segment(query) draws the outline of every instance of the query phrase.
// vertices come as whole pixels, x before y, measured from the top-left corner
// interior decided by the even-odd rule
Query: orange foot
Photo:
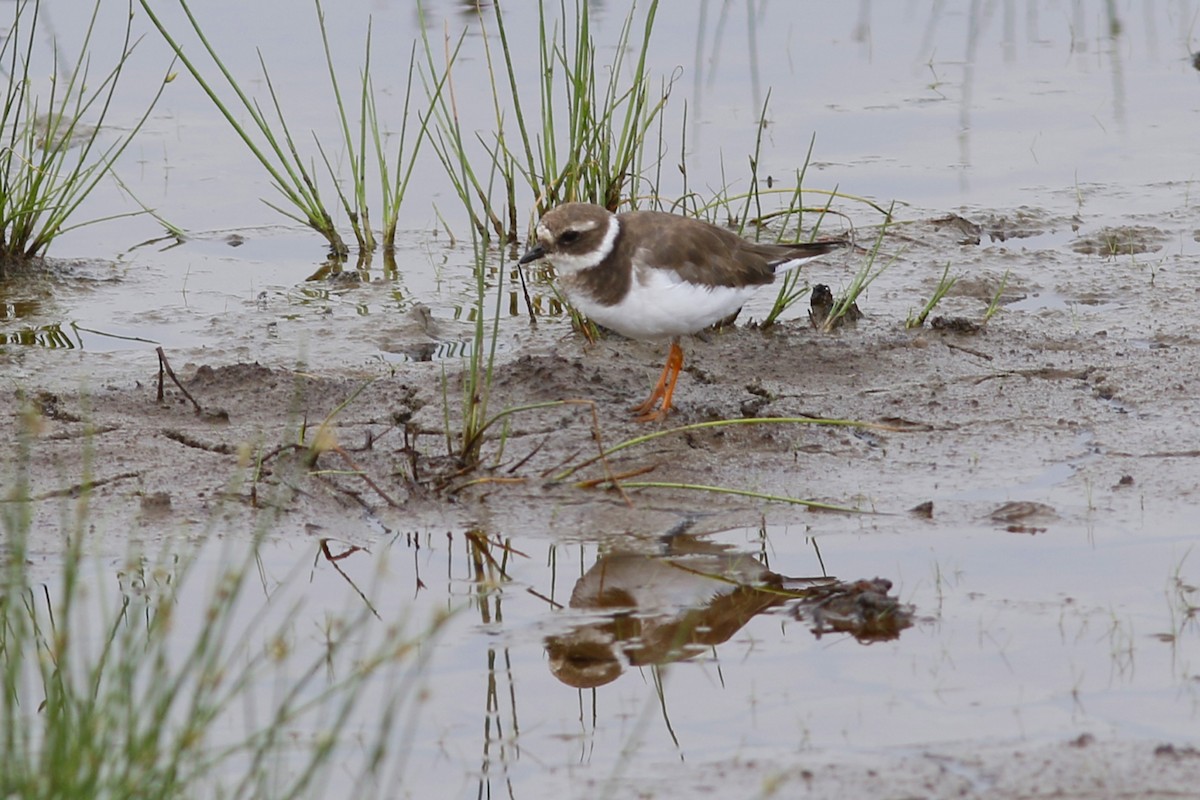
[[[647,400],[631,409],[637,422],[652,422],[664,419],[672,407],[671,402],[679,374],[683,366],[684,356],[677,339],[672,341],[665,365],[656,385]]]

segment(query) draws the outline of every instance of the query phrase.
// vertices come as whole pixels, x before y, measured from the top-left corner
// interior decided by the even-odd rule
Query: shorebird
[[[616,214],[594,204],[566,203],[546,212],[536,227],[536,239],[519,261],[522,266],[545,258],[556,270],[561,290],[572,305],[591,320],[628,338],[646,341],[671,341],[665,366],[649,397],[631,410],[643,422],[662,420],[672,408],[672,398],[684,358],[679,337],[701,331],[738,311],[759,287],[772,283],[776,276],[846,244],[841,240],[779,245],[753,242],[710,223],[678,215],[652,211],[634,211]]]

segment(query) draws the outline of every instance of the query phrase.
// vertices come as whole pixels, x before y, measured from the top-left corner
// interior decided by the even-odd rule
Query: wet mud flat
[[[962,239],[961,224],[931,219],[896,236],[905,256],[864,297],[865,319],[823,335],[800,317],[761,331],[752,326],[710,332],[690,340],[676,409],[662,426],[638,425],[627,412],[654,378],[663,348],[613,336],[590,345],[560,322],[519,329],[494,369],[488,411],[563,400],[581,402],[514,413],[486,431],[477,468],[457,458],[463,377],[455,363],[356,364],[314,343],[305,363],[208,361],[202,352],[165,352],[185,391],[166,379],[158,403],[159,363],[151,351],[135,356],[8,347],[3,354],[14,397],[4,423],[14,437],[20,397],[41,416],[31,473],[34,496],[62,497],[88,457],[96,494],[92,509],[135,531],[149,508],[178,524],[204,526],[210,505],[231,496],[253,514],[252,484],[289,486],[279,509],[312,525],[352,509],[385,527],[485,524],[554,536],[626,531],[652,534],[675,527],[681,516],[753,511],[779,523],[852,518],[855,525],[893,527],[910,516],[925,525],[988,517],[1000,504],[961,496],[974,490],[1033,493],[1087,484],[1090,500],[1041,513],[1083,517],[1099,509],[1133,521],[1149,506],[1173,507],[1195,495],[1200,436],[1192,423],[1200,388],[1194,260],[1164,256],[1097,255],[1090,250],[981,247]],[[875,514],[840,516],[720,493],[638,489],[615,492],[605,478],[621,475],[667,483],[704,484],[847,506]],[[958,282],[922,328],[906,330],[902,322],[929,296],[944,258],[953,257]],[[294,443],[311,444],[322,425],[342,452],[322,452],[316,463],[296,464]],[[598,451],[640,435],[687,427],[596,461]],[[377,483],[311,469],[348,462]],[[854,268],[849,262],[815,268],[835,280]],[[736,419],[764,422],[704,429],[698,423]],[[808,424],[802,418],[855,421],[862,426]],[[1001,312],[984,323],[985,308],[999,295]],[[254,481],[239,479],[250,459],[259,463]],[[258,332],[248,331],[237,347],[253,349]],[[398,320],[397,338],[412,328]]]
[[[165,351],[187,395],[167,379],[158,402],[158,362],[150,353],[109,355],[9,347],[0,356],[10,380],[9,410],[0,421],[9,442],[23,429],[35,431],[30,463],[16,463],[17,449],[6,448],[4,473],[26,470],[36,502],[30,559],[53,572],[63,505],[89,484],[89,525],[104,533],[91,544],[103,558],[183,540],[246,536],[269,513],[272,537],[368,545],[394,533],[478,530],[523,542],[589,542],[609,551],[657,552],[666,533],[683,529],[696,536],[757,523],[820,542],[852,542],[863,553],[914,537],[934,551],[967,533],[1027,549],[1032,575],[1072,570],[1069,556],[1051,564],[1041,545],[1082,530],[1138,542],[1192,537],[1200,487],[1200,325],[1197,258],[1172,252],[1172,231],[1133,254],[1128,230],[1088,249],[1065,222],[1017,230],[1005,215],[991,230],[948,218],[915,223],[892,236],[903,256],[863,298],[863,319],[825,335],[800,318],[764,330],[742,326],[691,339],[673,414],[658,428],[634,423],[627,412],[657,374],[662,348],[611,337],[589,345],[562,323],[504,328],[510,346],[495,366],[489,411],[569,399],[583,401],[514,413],[488,430],[477,467],[468,468],[453,453],[463,380],[456,364],[416,361],[393,364],[354,361],[315,344],[304,362],[212,358],[203,351]],[[822,797],[903,785],[928,796],[1103,797],[1134,790],[1149,798],[1182,791],[1195,757],[1184,740],[1148,742],[1113,729],[1110,736],[1037,748],[998,743],[984,725],[978,747],[921,747],[921,736],[879,761],[821,750],[771,758],[780,782]],[[762,765],[741,759],[708,759],[671,772],[673,782],[735,786]],[[875,574],[834,572],[839,579],[892,579],[922,625],[938,624],[931,594],[881,560]],[[960,279],[933,315],[942,321],[909,331],[902,322],[931,292],[948,258]],[[857,262],[819,264],[809,277],[838,286]],[[686,427],[595,460],[599,448],[675,427]],[[648,777],[657,770],[635,763],[652,797],[672,793]],[[855,510],[834,512],[778,501],[791,497]],[[753,418],[763,422],[705,428],[701,422]],[[982,314],[998,293],[1002,310],[984,324]],[[813,424],[803,419],[854,420],[864,425]],[[739,493],[677,488],[679,484],[736,489]],[[1104,242],[1124,235],[1125,253]],[[256,332],[236,344],[254,351]],[[1097,771],[1097,759],[1122,766]]]

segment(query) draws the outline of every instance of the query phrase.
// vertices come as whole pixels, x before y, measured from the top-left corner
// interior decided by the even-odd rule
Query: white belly
[[[627,295],[617,305],[605,306],[569,286],[565,287],[568,298],[575,307],[590,319],[627,337],[640,340],[658,340],[697,332],[729,316],[742,307],[759,287],[706,287],[680,281],[674,272],[651,270],[642,280],[634,279]]]

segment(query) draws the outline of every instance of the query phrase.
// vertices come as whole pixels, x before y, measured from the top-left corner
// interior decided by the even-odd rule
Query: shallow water
[[[408,758],[408,766],[385,796],[459,796],[500,792],[521,798],[591,793],[608,784],[616,796],[665,796],[697,766],[728,765],[734,780],[725,790],[751,797],[807,754],[839,760],[875,753],[1017,741],[1029,744],[1078,735],[1170,741],[1191,740],[1200,703],[1195,681],[1196,623],[1184,622],[1176,571],[1193,574],[1191,536],[1147,535],[1109,528],[1100,513],[1094,527],[1054,525],[1051,535],[1005,534],[992,524],[949,532],[877,519],[823,527],[817,547],[802,529],[746,528],[675,541],[674,552],[703,552],[718,543],[790,576],[890,577],[900,597],[917,608],[917,623],[894,640],[863,644],[842,633],[818,637],[784,605],[723,631],[721,643],[638,667],[634,642],[611,639],[612,610],[567,607],[577,583],[604,551],[610,593],[650,578],[632,612],[645,642],[683,608],[703,608],[687,581],[705,580],[654,560],[671,547],[643,542],[632,563],[614,564],[632,550],[629,538],[575,543],[517,534],[502,541],[521,556],[490,550],[507,572],[472,566],[477,552],[463,536],[428,532],[381,541],[334,564],[318,557],[315,542],[274,542],[261,550],[261,580],[279,620],[298,598],[304,603],[294,621],[279,628],[294,661],[271,666],[249,689],[263,697],[280,695],[305,661],[320,656],[327,621],[363,611],[364,603],[347,581],[366,591],[381,617],[367,632],[372,638],[396,624],[412,632],[437,613],[454,612],[446,626],[422,647],[423,669],[405,677],[404,691],[419,697],[389,736],[389,758]],[[577,689],[555,677],[555,643],[584,638],[616,651],[599,687]],[[364,737],[395,686],[380,676],[363,707]],[[204,610],[203,582],[193,576],[179,608]],[[364,745],[347,745],[335,761],[353,776]],[[180,613],[180,642],[199,632],[203,617]],[[256,632],[249,650],[275,645],[275,622]],[[199,577],[230,562],[210,546]],[[303,739],[321,734],[322,723],[308,720],[291,728]],[[244,619],[258,612],[260,592],[251,591]],[[759,763],[753,775],[738,774],[735,764]],[[236,703],[230,711],[235,730],[244,710]]]
[[[723,641],[686,660],[639,667],[622,653],[620,674],[596,689],[575,689],[554,676],[547,642],[610,616],[567,607],[575,584],[603,556],[630,549],[657,559],[671,548],[651,526],[592,533],[544,523],[479,525],[484,534],[511,544],[504,577],[477,570],[462,526],[398,525],[350,513],[332,536],[368,546],[336,564],[367,593],[386,624],[455,612],[427,649],[415,728],[397,727],[390,753],[410,757],[394,796],[637,796],[665,796],[703,770],[729,770],[713,784],[726,796],[770,795],[770,781],[816,759],[845,763],[962,745],[1059,741],[1085,733],[1116,739],[1194,742],[1200,702],[1197,666],[1194,441],[1182,402],[1177,422],[1152,425],[1134,403],[1116,397],[1082,429],[1049,430],[1045,451],[970,453],[966,428],[938,430],[944,451],[888,461],[838,453],[793,480],[871,501],[877,496],[931,499],[939,511],[931,521],[889,506],[876,515],[809,514],[804,525],[765,524],[755,513],[720,531],[698,522],[699,542],[726,544],[782,575],[888,579],[917,618],[896,640],[864,645],[844,633],[817,637],[783,605],[757,614]],[[1192,68],[1200,3],[697,3],[675,0],[660,7],[651,72],[666,77],[682,64],[664,125],[665,181],[672,192],[685,100],[690,186],[745,190],[761,103],[771,94],[759,173],[784,180],[801,165],[812,133],[817,137],[805,185],[891,202],[905,221],[958,213],[1008,234],[973,247],[922,241],[867,294],[863,307],[897,329],[949,261],[969,279],[1014,269],[1013,298],[990,333],[1039,364],[1038,341],[1003,327],[1004,315],[1069,317],[1081,336],[1119,338],[1140,354],[1161,345],[1190,314],[1200,235],[1194,134],[1200,121],[1200,72]],[[0,334],[59,325],[82,352],[78,360],[54,359],[79,384],[153,373],[155,343],[182,363],[306,363],[328,370],[401,370],[428,356],[455,370],[468,340],[475,283],[457,202],[432,158],[422,159],[406,204],[397,276],[372,265],[359,284],[307,279],[324,261],[318,237],[287,225],[260,201],[274,191],[194,86],[180,76],[121,165],[121,176],[140,199],[194,234],[186,243],[138,245],[161,234],[149,218],[125,219],[68,233],[50,253],[70,262],[46,282],[11,281],[0,290]],[[238,75],[256,75],[253,47],[261,47],[295,129],[336,138],[311,10],[274,3],[205,4],[202,20]],[[363,601],[307,538],[280,536],[261,551],[266,586],[288,575],[276,604],[303,597],[305,620],[360,610]],[[458,91],[469,129],[492,130],[491,101],[471,94],[482,82],[481,36],[495,24],[461,4],[433,3],[428,26],[435,38],[468,31]],[[408,3],[375,3],[376,86],[398,105],[417,20]],[[1071,249],[1078,238],[1128,224],[1160,230],[1161,250],[1114,260]],[[500,359],[568,337],[566,322],[550,316],[537,334],[505,303]],[[132,72],[119,110],[132,116],[165,67],[164,47],[148,36],[138,55],[155,68]],[[365,19],[344,12],[329,18],[341,75],[356,74]],[[1013,391],[994,419],[1029,428],[1054,423],[1034,401]],[[1012,524],[990,520],[985,510],[1012,500],[1047,502],[1055,514]],[[1125,298],[1126,284],[1155,284],[1172,295],[1147,324]],[[537,31],[527,4],[507,10],[509,32],[526,52]],[[614,41],[622,9],[596,2],[593,33],[601,44]],[[1126,490],[1100,461],[1117,452],[1145,472]],[[49,18],[64,42],[79,34],[66,3],[47,2]],[[319,625],[299,623],[291,632],[299,655],[320,653]],[[105,187],[83,216],[130,208],[115,187]],[[32,382],[44,365],[13,356],[11,379]],[[1111,276],[1103,298],[1077,289],[1096,276]],[[926,398],[917,388],[903,414],[919,419]],[[215,575],[223,560],[214,547],[197,568]],[[858,204],[845,204],[856,225],[877,221]],[[1163,386],[1192,379],[1171,361]],[[1136,421],[1162,440],[1123,432]],[[461,239],[450,245],[438,212]],[[665,614],[643,608],[645,628]],[[236,544],[244,531],[218,531]]]

